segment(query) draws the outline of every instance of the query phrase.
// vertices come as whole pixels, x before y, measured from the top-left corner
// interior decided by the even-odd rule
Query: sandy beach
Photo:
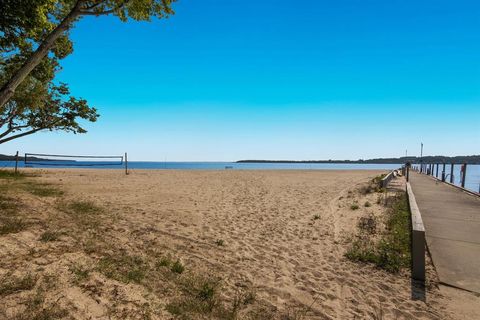
[[[28,227],[21,231],[0,236],[0,277],[33,274],[37,280],[35,288],[43,287],[46,304],[54,302],[65,310],[65,318],[88,319],[173,319],[166,306],[181,295],[182,279],[192,275],[218,278],[220,300],[229,306],[239,293],[255,296],[239,304],[237,319],[472,319],[480,309],[480,298],[470,293],[439,286],[435,279],[435,271],[430,264],[425,298],[413,300],[410,276],[406,270],[394,275],[371,265],[349,261],[344,255],[355,234],[359,218],[370,213],[380,217],[385,210],[378,202],[378,194],[362,194],[358,190],[382,171],[226,171],[135,170],[126,177],[121,170],[76,170],[59,169],[35,171],[38,176],[28,179],[63,190],[59,196],[39,197],[23,191],[14,196],[22,203],[21,210]],[[124,281],[106,266],[104,256],[139,257],[146,269],[160,272],[142,274],[139,281]],[[4,301],[0,317],[11,318],[24,307],[28,292],[19,292],[1,297]],[[100,207],[102,212],[87,220],[69,213],[67,203],[86,201]],[[179,261],[185,269],[180,275],[170,275],[161,268],[150,267],[161,257],[171,257],[172,261]],[[56,241],[38,241],[47,230],[54,230],[60,235]],[[359,210],[350,209],[353,203],[359,204]],[[74,270],[89,270],[83,273]]]

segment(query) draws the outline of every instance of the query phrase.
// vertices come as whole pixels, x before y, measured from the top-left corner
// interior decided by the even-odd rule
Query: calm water
[[[130,161],[128,163],[129,169],[173,169],[196,170],[224,170],[227,168],[237,170],[329,170],[389,170],[399,168],[402,164],[334,164],[330,163],[318,164],[290,163],[244,163],[222,162],[152,162]],[[470,190],[479,192],[480,186],[480,165],[467,165],[467,175],[465,187]],[[89,165],[84,168],[107,169],[125,169],[119,162],[102,165],[98,162],[85,162],[77,161],[74,165]],[[50,165],[32,165],[32,167],[41,168],[69,168],[68,162],[49,162]],[[460,185],[460,165],[456,165],[454,169],[454,183]],[[9,167],[14,167],[14,161],[0,161],[0,168]],[[450,166],[446,165],[446,174],[450,174]],[[19,161],[19,167],[24,167],[24,163]],[[441,177],[441,166],[439,172],[439,177]],[[446,180],[449,181],[449,176]]]
[[[480,165],[472,165],[468,164],[467,167],[465,186],[465,188],[476,192],[480,192]],[[461,179],[460,169],[461,165],[458,164],[454,166],[454,170],[453,174],[454,178],[453,182],[456,186],[461,184],[460,178]],[[446,181],[450,182],[450,178],[451,166],[446,164],[445,171],[446,177]],[[441,164],[438,171],[438,175],[437,177],[436,166],[435,167],[434,174],[437,178],[441,179],[443,166]]]

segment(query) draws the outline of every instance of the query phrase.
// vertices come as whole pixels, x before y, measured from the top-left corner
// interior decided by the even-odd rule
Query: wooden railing
[[[381,179],[380,183],[380,187],[385,188],[386,188],[389,182],[396,176],[396,171],[398,170],[391,170],[386,176]]]
[[[423,222],[420,211],[416,202],[411,186],[408,181],[406,185],[406,189],[411,215],[411,262],[412,278],[421,281],[425,281],[425,249],[426,245],[425,240],[425,230]]]

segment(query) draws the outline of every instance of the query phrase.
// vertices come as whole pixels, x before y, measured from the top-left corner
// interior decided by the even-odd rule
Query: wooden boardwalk
[[[459,189],[437,181],[431,177],[410,171],[410,182],[425,225],[427,243],[441,282],[445,284],[480,293],[480,197],[468,194]]]

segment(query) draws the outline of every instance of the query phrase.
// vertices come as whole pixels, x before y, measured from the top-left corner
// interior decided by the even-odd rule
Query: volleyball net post
[[[128,162],[127,153],[126,151],[124,156],[125,168],[125,173],[126,175],[130,174],[128,172]]]

